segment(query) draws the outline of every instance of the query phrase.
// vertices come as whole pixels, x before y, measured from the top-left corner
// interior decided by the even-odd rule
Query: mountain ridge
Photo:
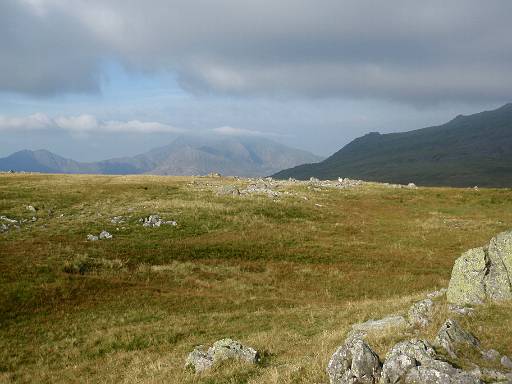
[[[383,134],[371,132],[354,140],[320,163],[305,164],[281,171],[272,176],[279,178],[289,178],[306,179],[313,176],[322,179],[334,179],[338,177],[348,177],[381,182],[404,183],[413,182],[420,185],[467,187],[476,185],[492,187],[512,187],[512,102],[494,110],[481,112],[466,116],[460,115],[444,124],[405,132]]]
[[[320,157],[305,151],[289,147],[265,138],[243,137],[207,137],[181,136],[167,145],[152,149],[147,152],[130,157],[120,157],[94,162],[81,162],[63,157],[46,150],[22,150],[0,159],[0,170],[28,171],[49,173],[136,174],[178,175],[206,174],[212,172],[217,172],[228,175],[241,176],[267,176],[285,168],[306,162],[319,161]]]

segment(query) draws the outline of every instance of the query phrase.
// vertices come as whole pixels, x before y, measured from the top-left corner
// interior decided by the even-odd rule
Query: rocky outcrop
[[[455,262],[452,272],[447,294],[448,302],[460,305],[475,304],[480,304],[487,300],[496,301],[512,300],[512,231],[501,233],[492,239],[487,246],[473,249],[466,252]]]
[[[259,362],[260,354],[254,349],[232,339],[227,338],[218,341],[213,344],[213,346],[207,349],[203,346],[196,347],[188,356],[185,363],[185,368],[191,369],[198,373],[202,372],[212,367],[216,363],[222,361],[231,359],[240,360],[248,363],[255,364]]]
[[[327,369],[327,373],[331,384],[373,384],[377,382],[380,376],[381,370],[381,364],[378,356],[365,341],[359,338],[349,340],[343,345],[337,349],[330,359]]]

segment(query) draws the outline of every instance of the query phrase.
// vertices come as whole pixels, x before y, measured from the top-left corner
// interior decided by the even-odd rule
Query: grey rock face
[[[338,348],[331,358],[327,368],[327,372],[331,384],[373,384],[377,382],[379,378],[381,370],[381,364],[378,356],[363,339],[354,339],[348,341],[342,346]]]
[[[365,322],[361,323],[353,324],[352,326],[353,330],[358,331],[364,331],[364,332],[380,330],[391,328],[406,326],[407,322],[403,316],[390,316],[377,320],[369,320]]]
[[[479,350],[480,343],[477,338],[470,333],[463,329],[457,321],[448,319],[441,327],[435,339],[435,343],[446,350],[451,357],[456,358],[458,350],[464,348]]]
[[[203,346],[197,346],[187,357],[185,364],[185,368],[194,370],[194,372],[199,373],[204,371],[210,368],[213,364],[213,357],[208,354],[205,350]]]
[[[512,231],[507,231],[499,234],[491,240],[488,246],[469,250],[457,259],[453,268],[447,295],[448,302],[460,305],[473,304],[481,304],[487,299],[494,301],[512,300]]]
[[[235,359],[247,362],[248,363],[255,364],[259,362],[260,356],[256,350],[232,339],[227,338],[215,342],[212,347],[211,347],[206,350],[204,346],[198,346],[188,355],[185,364],[185,368],[193,369],[197,373],[202,372],[212,367],[215,363],[230,359]]]
[[[249,363],[256,364],[259,360],[259,354],[256,350],[241,343],[237,341],[228,338],[217,341],[213,345],[209,350],[209,354],[213,357],[214,362],[220,361],[228,359],[239,359]]]
[[[434,302],[429,298],[428,298],[415,303],[410,307],[408,314],[409,322],[414,326],[426,327],[432,319],[433,314],[434,310]]]
[[[383,365],[380,384],[414,383],[437,384],[456,384],[467,384],[480,383],[479,379],[467,372],[457,369],[450,364],[439,359],[433,348],[427,341],[423,340],[414,339],[396,344],[387,355],[386,359]]]

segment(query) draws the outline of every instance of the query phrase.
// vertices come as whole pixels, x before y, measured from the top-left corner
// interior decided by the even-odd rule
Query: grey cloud
[[[2,53],[0,89],[31,93],[84,91],[97,89],[101,78],[98,66],[104,58],[114,58],[133,71],[175,71],[182,86],[194,93],[241,95],[286,95],[296,97],[346,97],[389,99],[417,103],[444,101],[483,101],[508,100],[512,86],[512,43],[509,16],[512,12],[512,3],[507,0],[480,1],[476,0],[427,1],[396,0],[392,2],[364,0],[282,0],[278,2],[267,0],[215,0],[156,0],[149,2],[130,0],[30,0],[6,0],[0,6],[0,48]]]

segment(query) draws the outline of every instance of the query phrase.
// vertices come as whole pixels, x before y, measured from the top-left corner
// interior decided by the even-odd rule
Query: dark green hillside
[[[324,161],[319,163],[303,165],[276,173],[275,178],[289,178],[306,179],[313,176],[323,179],[333,179],[339,177],[348,177],[376,181],[402,183],[414,182],[421,185],[455,186],[462,187],[477,185],[483,186],[506,187],[512,186],[512,104],[508,104],[496,110],[484,112],[468,116],[459,116],[446,124],[402,133],[383,134],[370,133],[353,141]]]

